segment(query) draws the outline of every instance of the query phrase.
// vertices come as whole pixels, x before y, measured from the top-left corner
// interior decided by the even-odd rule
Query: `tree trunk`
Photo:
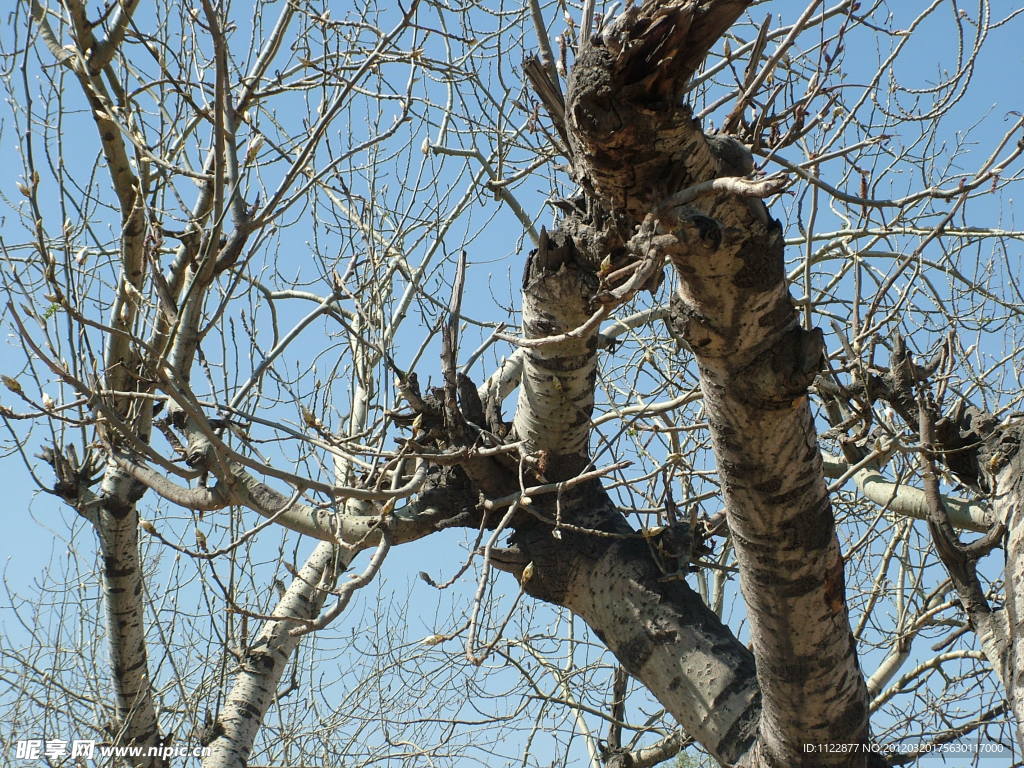
[[[251,754],[257,733],[268,709],[274,700],[281,677],[292,654],[303,637],[289,631],[298,625],[296,619],[315,619],[319,613],[337,574],[346,568],[355,551],[341,553],[333,543],[325,541],[319,543],[275,608],[273,614],[278,620],[268,621],[252,645],[239,650],[243,657],[238,674],[221,711],[207,728],[202,741],[210,744],[210,754],[203,759],[203,768],[244,768]]]
[[[722,762],[733,763],[748,750],[754,738],[760,703],[751,654],[678,575],[659,568],[647,541],[630,527],[598,483],[593,481],[559,494],[557,499],[538,497],[529,504],[534,515],[518,514],[513,542],[518,550],[515,565],[495,565],[516,574],[528,594],[569,609],[585,620],[630,673],[643,682],[688,731]],[[552,236],[542,233],[538,249],[529,256],[524,276],[523,329],[527,340],[545,339],[545,344],[524,349],[522,383],[514,424],[515,437],[525,441],[525,452],[536,457],[544,481],[568,481],[588,466],[597,340],[596,329],[574,336],[593,314],[592,301],[599,283],[596,271],[607,243],[588,243],[577,234],[588,226],[581,216],[573,216]],[[575,247],[578,241],[590,247],[585,251]],[[493,495],[503,489],[484,489]]]
[[[139,516],[134,504],[143,493],[142,485],[111,463],[105,474],[98,498],[98,511],[94,520],[100,543],[112,679],[116,695],[118,722],[111,725],[111,738],[116,744],[147,748],[161,746],[161,742],[148,666],[144,616],[144,589],[139,550]],[[156,768],[165,764],[161,758],[144,756],[133,761],[133,767]]]
[[[1004,575],[1006,596],[1005,610],[990,613],[987,618],[973,619],[983,650],[1005,686],[1006,694],[1016,719],[1018,744],[1024,745],[1024,669],[1020,666],[1024,660],[1024,454],[1020,450],[1022,435],[1019,427],[1008,432],[989,459],[989,467],[994,469],[994,508],[996,520],[1003,522],[1006,527],[1006,561]]]
[[[633,262],[670,260],[678,273],[673,326],[696,356],[746,602],[761,699],[756,741],[745,755],[757,702],[747,654],[684,585],[659,582],[641,543],[625,538],[573,540],[563,534],[563,548],[573,552],[572,563],[537,562],[549,544],[521,530],[516,541],[536,564],[526,590],[572,608],[589,622],[630,671],[644,681],[687,730],[722,760],[754,766],[866,765],[871,761],[865,748],[838,753],[818,749],[832,743],[868,745],[868,700],[846,611],[843,567],[806,391],[822,361],[821,333],[801,330],[785,281],[781,228],[756,197],[777,189],[771,182],[740,182],[753,166],[739,144],[725,137],[706,137],[681,102],[688,79],[708,49],[746,3],[647,3],[630,9],[582,50],[572,77],[566,108],[566,125],[575,177],[585,191],[587,218],[570,216],[563,229],[605,258],[624,256]],[[616,534],[627,530],[611,518],[576,508],[572,522]],[[570,328],[548,326],[547,334],[565,334]],[[531,305],[530,280],[523,307]]]

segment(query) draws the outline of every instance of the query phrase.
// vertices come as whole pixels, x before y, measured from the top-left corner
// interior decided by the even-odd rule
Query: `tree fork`
[[[576,178],[591,197],[630,233],[653,214],[658,220],[659,244],[679,275],[673,312],[680,335],[696,357],[747,607],[762,703],[757,744],[742,762],[749,765],[867,765],[867,752],[805,752],[807,745],[868,742],[868,701],[846,609],[843,566],[806,392],[823,357],[820,331],[801,330],[786,284],[781,227],[758,200],[735,194],[735,183],[715,185],[714,179],[735,176],[750,164],[736,161],[728,138],[709,139],[680,102],[694,68],[695,49],[702,57],[718,37],[707,35],[701,14],[730,7],[730,3],[646,3],[628,10],[586,48],[570,84],[566,110]]]

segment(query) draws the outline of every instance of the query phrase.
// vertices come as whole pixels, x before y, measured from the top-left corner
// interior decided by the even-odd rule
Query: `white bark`
[[[268,621],[251,646],[243,650],[238,674],[214,725],[216,737],[210,745],[211,753],[202,762],[203,768],[244,768],[251,753],[256,736],[265,715],[274,698],[282,674],[292,653],[302,638],[289,631],[301,624],[296,619],[313,620],[319,614],[336,574],[346,569],[354,553],[337,549],[331,542],[320,541],[272,613],[280,620]]]
[[[139,518],[134,502],[139,495],[138,482],[111,463],[106,470],[99,493],[99,510],[96,521],[103,567],[103,583],[112,678],[116,695],[118,723],[113,724],[119,743],[147,748],[158,746],[160,737],[148,668],[143,601],[144,589],[139,550]],[[164,765],[161,759],[146,756],[137,764],[146,768]]]
[[[596,370],[596,332],[582,338],[561,341],[523,350],[521,388],[513,426],[515,437],[525,441],[527,453],[543,450],[556,456],[581,456],[587,454]],[[538,249],[527,264],[523,298],[523,329],[526,339],[536,339],[563,334],[582,326],[592,315],[589,304],[596,287],[596,279],[575,263],[576,250],[570,245],[555,246],[544,234]]]

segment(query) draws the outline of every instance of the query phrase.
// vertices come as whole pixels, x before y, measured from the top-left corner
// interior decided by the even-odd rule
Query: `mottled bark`
[[[761,746],[771,764],[802,765],[853,764],[849,756],[805,755],[804,744],[867,743],[867,697],[848,621],[842,560],[821,469],[811,416],[805,399],[788,408],[751,407],[735,394],[737,388],[705,376],[703,386],[723,485],[730,531],[736,548],[764,705],[761,726]]]
[[[107,629],[113,687],[115,691],[118,722],[111,724],[111,731],[116,743],[150,748],[161,745],[161,740],[149,675],[143,609],[144,588],[139,549],[139,517],[134,504],[142,494],[143,488],[136,480],[111,464],[106,471],[98,494],[99,510],[94,520],[99,539],[103,568],[103,589],[106,607]],[[164,760],[154,757],[140,757],[132,766],[157,767],[165,764]]]
[[[355,551],[342,552],[330,542],[320,542],[272,613],[278,620],[268,621],[252,645],[238,650],[242,657],[237,675],[221,711],[209,727],[203,741],[208,743],[211,751],[202,761],[203,768],[244,768],[251,753],[256,736],[267,710],[273,701],[283,672],[302,636],[290,633],[301,619],[312,620],[318,615],[338,573],[347,567]]]
[[[519,400],[513,423],[515,438],[525,440],[527,452],[544,451],[549,456],[545,463],[553,469],[552,479],[562,480],[581,468],[579,458],[587,456],[591,414],[593,408],[596,367],[597,329],[593,333],[533,348],[524,348]],[[523,287],[522,324],[526,339],[541,339],[566,333],[583,325],[592,313],[591,303],[598,284],[594,268],[576,248],[571,238],[562,231],[550,236],[543,231],[538,248],[531,254],[524,271]]]
[[[1024,746],[1024,628],[1024,514],[1024,454],[1020,450],[1022,434],[1018,427],[992,440],[986,463],[993,477],[993,504],[996,520],[1006,525],[1005,609],[972,619],[986,655],[1004,683],[1006,694],[1017,722],[1017,743]]]
[[[533,514],[518,514],[510,561],[493,565],[517,574],[527,594],[567,608],[586,621],[632,675],[645,684],[690,734],[725,763],[735,762],[751,747],[761,706],[751,653],[685,583],[678,571],[670,573],[660,566],[647,541],[631,528],[596,481],[559,494],[559,498],[537,497],[530,506]],[[582,330],[598,308],[599,266],[607,258],[624,259],[623,240],[603,213],[581,209],[570,212],[556,233],[543,235],[538,248],[528,259],[523,286],[523,328],[525,339],[546,341],[522,350],[522,383],[514,421],[514,436],[525,441],[525,452],[538,459],[531,466],[549,482],[569,479],[587,467],[598,339],[596,324],[589,333]],[[528,578],[523,581],[526,563],[532,563]]]
[[[706,137],[682,103],[696,43],[711,44],[697,31],[702,10],[731,4],[646,3],[625,13],[580,59],[566,104],[576,177],[590,196],[627,234],[654,222],[660,237],[652,241],[674,265],[678,276],[673,326],[696,357],[746,603],[762,703],[757,744],[744,762],[751,765],[864,765],[865,753],[805,753],[805,744],[868,743],[868,701],[847,615],[843,567],[806,392],[823,355],[820,333],[801,330],[785,281],[781,227],[751,194],[770,192],[770,185],[748,186],[737,180],[714,182],[749,171],[737,144],[726,137]]]
[[[525,591],[535,597],[568,608],[587,622],[622,665],[651,691],[689,734],[725,764],[732,764],[749,750],[756,734],[760,703],[752,654],[676,572],[667,574],[658,564],[647,541],[632,530],[596,484],[562,500],[562,516],[575,525],[596,533],[562,529],[557,539],[549,526],[521,526],[512,539],[526,559],[534,564],[529,578],[522,583]],[[541,511],[551,515],[551,504]]]
[[[126,2],[114,16],[106,38],[99,39],[81,0],[70,0],[66,4],[74,55],[67,56],[50,28],[43,7],[33,3],[32,14],[58,61],[75,75],[91,110],[111,184],[117,197],[121,228],[119,235],[119,275],[111,309],[102,370],[103,388],[109,392],[132,393],[151,389],[132,338],[139,310],[138,300],[146,272],[147,215],[142,184],[132,168],[129,148],[116,117],[118,106],[100,72],[117,53],[137,2]],[[118,722],[111,724],[112,737],[118,743],[152,748],[161,742],[148,671],[145,639],[143,582],[138,545],[139,517],[135,505],[145,488],[111,460],[105,470],[95,509],[81,510],[94,525],[100,541],[113,687],[116,693]],[[132,431],[132,438],[148,443],[151,424],[151,402],[121,394],[108,397],[97,411],[97,431],[104,442],[118,449],[126,440],[103,414],[112,414]],[[133,766],[147,768],[166,764],[162,758],[142,757],[132,761]],[[49,283],[58,303],[68,303],[50,267]]]

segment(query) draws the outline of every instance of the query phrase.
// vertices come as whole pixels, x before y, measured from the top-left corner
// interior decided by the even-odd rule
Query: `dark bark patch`
[[[196,730],[195,739],[203,746],[207,746],[225,733],[225,729],[222,723],[218,719],[207,723]],[[253,715],[241,712],[244,717],[251,719]],[[231,704],[238,704],[237,700],[231,700]]]
[[[731,764],[751,748],[757,736],[761,710],[761,698],[759,693],[743,715],[735,720],[732,726],[723,736],[715,747],[715,752]],[[736,692],[741,680],[741,676],[737,675],[735,684],[723,690],[721,698],[726,699]]]
[[[778,477],[773,477],[761,483],[756,483],[753,487],[756,492],[763,494],[769,494],[776,493],[782,485],[782,480]]]
[[[634,676],[638,676],[654,651],[655,640],[646,634],[638,631],[630,639],[615,650],[615,655],[627,670]]]
[[[719,162],[719,173],[723,176],[745,176],[752,173],[755,167],[752,155],[749,149],[733,137],[723,134],[711,134],[706,137],[709,149]]]
[[[588,341],[588,351],[579,355],[572,355],[553,357],[547,357],[533,350],[527,350],[525,354],[530,360],[532,366],[553,372],[576,372],[587,366],[596,350],[597,336]],[[529,338],[540,338],[552,334],[551,330],[541,331],[539,325],[532,323],[525,329]]]
[[[811,729],[827,732],[850,734],[849,741],[858,741],[862,743],[868,743],[868,710],[864,699],[860,699],[851,702],[842,712],[834,713],[826,720],[809,725]],[[873,766],[879,764],[868,760],[867,766]],[[837,698],[842,697],[842,692],[837,692]],[[884,760],[880,765],[885,765]]]
[[[781,493],[773,493],[767,492],[765,498],[765,502],[771,506],[780,507],[788,507],[799,501],[808,494],[813,487],[819,483],[820,479],[819,474],[807,471],[801,481],[793,485],[787,490]],[[759,487],[754,490],[761,490]],[[774,490],[779,490],[777,486]]]
[[[123,579],[133,574],[137,570],[133,567],[122,568],[117,566],[121,562],[119,558],[107,556],[103,558],[104,560],[104,575],[109,579]]]
[[[748,364],[733,371],[730,376],[729,395],[750,408],[760,410],[776,410],[792,408],[795,401],[807,395],[807,390],[821,368],[824,358],[823,332],[816,328],[807,331],[795,324],[795,314],[791,307],[787,310],[792,320],[789,330]]]
[[[846,602],[845,577],[842,557],[836,557],[836,561],[826,574],[824,593],[826,604],[831,615],[846,617]]]
[[[791,300],[778,302],[769,310],[760,316],[758,323],[761,328],[776,329],[783,330],[788,327],[794,322],[795,310]]]
[[[133,502],[125,500],[115,495],[105,494],[101,500],[101,507],[116,519],[124,519],[130,514],[133,508]]]
[[[729,349],[736,335],[728,328],[722,329],[715,327],[710,319],[684,301],[673,291],[669,304],[669,314],[666,323],[671,334],[678,343],[684,344],[698,356],[712,349],[716,350]],[[696,271],[684,262],[676,262],[674,266],[684,276]],[[705,372],[701,369],[702,377]]]
[[[770,551],[800,551],[809,554],[823,551],[831,544],[834,534],[834,528],[831,507],[828,497],[824,496],[808,511],[794,517],[784,525],[774,527],[766,533],[758,515],[748,509],[746,514],[740,511],[746,507],[743,503],[730,503],[730,519],[736,518],[748,524],[758,525],[756,538],[751,537],[756,534],[745,535],[740,526],[731,527],[731,532],[739,545],[753,552],[763,553],[768,550],[763,541],[764,536],[770,534]],[[769,581],[778,577],[770,572],[763,577]]]
[[[762,679],[780,679],[786,681],[787,688],[796,685],[800,685],[808,681],[811,677],[819,674],[818,670],[807,663],[806,659],[802,658],[794,659],[793,655],[779,654],[760,654],[761,657],[768,657],[759,659],[759,669]]]
[[[818,589],[821,584],[820,578],[817,574],[813,574],[792,578],[777,575],[771,576],[765,571],[764,576],[769,577],[764,580],[772,584],[773,595],[790,599],[800,598]]]
[[[736,258],[742,262],[740,269],[734,274],[733,283],[740,290],[756,292],[765,292],[778,286],[785,278],[784,254],[782,241],[777,239],[748,238],[736,253]]]
[[[563,266],[580,266],[580,255],[572,238],[560,229],[550,232],[542,227],[538,246],[528,254],[525,264],[522,284],[524,291],[530,282],[558,272]]]
[[[260,709],[254,706],[246,700],[242,699],[232,699],[230,703],[234,706],[237,714],[247,719],[258,718],[262,718],[262,713]]]
[[[695,214],[688,217],[688,221],[692,226],[700,240],[700,244],[705,248],[711,251],[717,251],[721,245],[723,237],[721,226],[715,219],[701,214]]]

